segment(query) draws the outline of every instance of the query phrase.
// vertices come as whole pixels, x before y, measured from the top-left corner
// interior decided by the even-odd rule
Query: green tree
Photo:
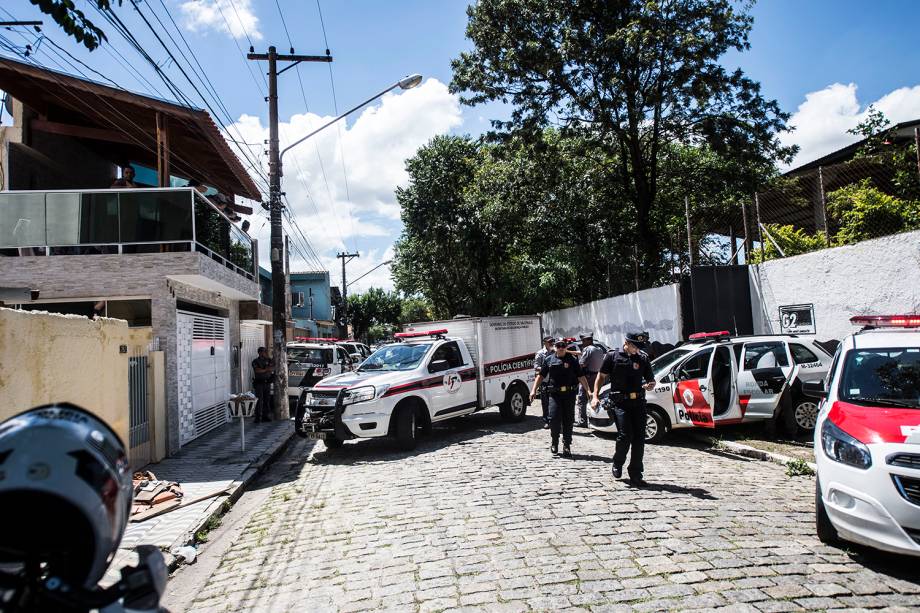
[[[776,136],[788,118],[775,101],[762,97],[759,84],[738,71],[728,72],[718,61],[727,50],[747,50],[752,18],[729,0],[480,0],[468,8],[467,35],[475,47],[453,61],[452,91],[463,93],[462,102],[471,105],[500,99],[513,105],[510,121],[492,123],[499,132],[514,131],[537,140],[544,125],[557,124],[566,134],[577,133],[594,142],[610,163],[623,191],[633,205],[644,280],[658,280],[664,266],[663,239],[657,226],[662,150],[671,143],[708,144],[714,153],[737,160],[758,162],[790,159],[795,150],[781,145]]]
[[[763,256],[760,249],[755,249],[751,255],[751,262],[756,264],[765,261],[781,257],[780,253],[775,247],[773,240],[779,245],[786,257],[797,255],[822,249],[828,246],[825,232],[818,232],[810,235],[800,228],[789,225],[766,224],[765,227],[770,237],[764,236]]]
[[[920,228],[920,202],[903,200],[885,193],[873,186],[870,179],[865,179],[858,183],[847,186],[829,193],[827,199],[827,209],[835,225],[840,228],[834,236],[834,244],[839,245],[850,244],[869,239]]]
[[[38,7],[40,11],[50,16],[64,31],[91,51],[95,50],[102,42],[107,40],[105,33],[91,21],[87,17],[83,12],[77,9],[73,0],[29,0],[32,4]],[[91,0],[100,11],[110,11],[112,4],[111,0]],[[117,0],[118,5],[122,5],[122,0]]]

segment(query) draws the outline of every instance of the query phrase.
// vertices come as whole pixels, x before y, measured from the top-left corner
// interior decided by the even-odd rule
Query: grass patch
[[[194,535],[195,544],[200,544],[208,542],[210,533],[221,525],[222,517],[230,510],[232,506],[229,501],[224,501],[219,508]]]
[[[789,477],[802,476],[811,476],[816,475],[814,471],[805,460],[796,458],[786,463],[786,473]]]

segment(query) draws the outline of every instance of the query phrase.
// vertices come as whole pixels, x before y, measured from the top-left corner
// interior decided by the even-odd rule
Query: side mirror
[[[435,373],[444,371],[449,369],[449,364],[447,360],[435,360],[430,363],[428,369],[430,373]]]
[[[805,395],[817,398],[826,398],[827,392],[823,380],[817,380],[815,381],[807,381],[802,383],[802,393]]]

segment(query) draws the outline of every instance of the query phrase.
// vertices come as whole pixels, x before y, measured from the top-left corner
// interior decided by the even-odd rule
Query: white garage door
[[[229,344],[229,319],[182,311],[177,311],[177,355],[180,431],[180,444],[183,445],[226,422],[227,418],[226,402],[231,391],[230,383],[231,372]]]

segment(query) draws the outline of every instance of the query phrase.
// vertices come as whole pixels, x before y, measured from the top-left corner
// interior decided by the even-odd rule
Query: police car
[[[293,411],[301,395],[302,388],[308,388],[313,386],[321,380],[326,377],[351,371],[353,367],[353,361],[345,349],[335,344],[335,339],[330,339],[299,337],[297,341],[287,344],[288,381],[288,389],[289,405]]]
[[[851,322],[863,328],[846,338],[839,347],[826,381],[807,383],[804,391],[823,397],[815,433],[815,451],[817,470],[816,495],[816,527],[819,538],[827,543],[842,539],[897,553],[920,555],[920,315],[852,317]]]
[[[646,442],[658,442],[670,429],[690,427],[714,428],[719,426],[781,417],[789,428],[808,431],[814,428],[817,416],[817,400],[802,393],[803,382],[823,379],[830,367],[833,356],[813,339],[790,335],[732,336],[726,331],[690,335],[689,341],[652,361],[652,369],[657,384],[654,390],[646,393],[648,412],[646,428]],[[589,427],[600,432],[616,432],[616,424],[600,403],[596,409],[588,409]],[[609,384],[601,388],[601,400],[609,393]]]

